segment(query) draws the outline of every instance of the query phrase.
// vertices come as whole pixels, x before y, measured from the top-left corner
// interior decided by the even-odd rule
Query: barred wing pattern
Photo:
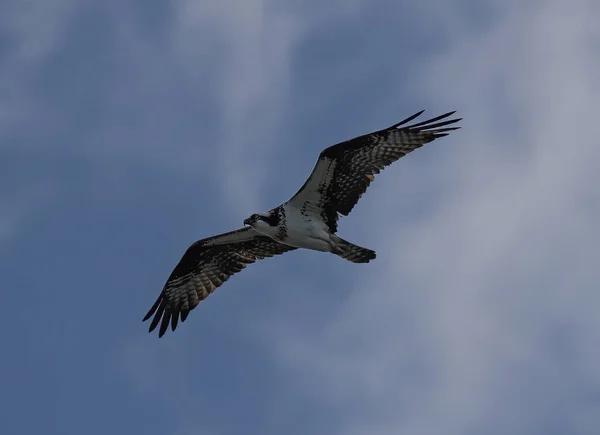
[[[192,309],[233,275],[258,260],[281,254],[296,248],[278,242],[259,234],[250,227],[246,227],[238,230],[197,241],[189,247],[169,277],[159,297],[143,319],[144,322],[154,315],[148,331],[153,332],[160,322],[159,337],[163,336],[170,323],[172,331],[176,329],[179,318],[184,322]]]
[[[461,127],[444,127],[462,120],[459,118],[441,121],[456,112],[450,112],[431,119],[410,125],[405,125],[424,112],[420,111],[406,119],[385,129],[360,136],[355,138],[329,147],[322,151],[311,174],[302,187],[288,202],[295,205],[305,213],[318,210],[332,233],[336,232],[339,214],[348,215],[379,172],[392,163],[414,150]]]

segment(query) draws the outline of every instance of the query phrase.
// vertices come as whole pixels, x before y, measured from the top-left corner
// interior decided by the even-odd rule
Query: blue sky
[[[600,428],[600,272],[598,268],[600,154],[596,134],[600,63],[597,1],[379,1],[281,2],[252,0],[116,2],[11,0],[0,3],[0,264],[4,300],[1,326],[4,348],[0,362],[0,430],[4,434],[80,434],[131,433],[188,435],[269,434],[596,434]],[[323,147],[394,123],[423,108],[431,116],[455,109],[464,117],[461,130],[406,157],[380,175],[339,231],[344,238],[378,251],[377,261],[357,266],[330,255],[298,251],[255,264],[229,281],[199,306],[176,331],[159,340],[140,322],[188,245],[197,239],[237,228],[250,213],[264,211],[284,201],[301,186]]]

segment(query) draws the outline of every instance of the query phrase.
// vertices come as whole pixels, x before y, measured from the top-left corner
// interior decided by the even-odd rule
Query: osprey
[[[339,215],[347,216],[379,172],[392,163],[412,151],[461,127],[446,127],[463,119],[446,119],[456,112],[450,112],[425,121],[406,125],[424,112],[420,111],[406,119],[385,129],[367,134],[329,147],[322,151],[312,172],[302,187],[291,199],[267,212],[253,214],[245,220],[242,228],[198,241],[189,247],[169,277],[159,297],[143,319],[145,321],[154,316],[149,327],[150,333],[160,324],[159,337],[163,336],[170,323],[172,331],[176,329],[179,319],[183,322],[197,305],[233,275],[255,261],[301,248],[332,253],[352,263],[367,263],[376,257],[375,251],[352,244],[336,235]]]

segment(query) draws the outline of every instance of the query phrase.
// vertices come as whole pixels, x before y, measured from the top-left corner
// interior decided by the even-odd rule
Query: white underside
[[[288,203],[285,207],[286,213],[287,233],[287,237],[284,242],[292,246],[320,251],[331,252],[333,243],[332,239],[327,226],[322,220],[321,216],[308,210],[308,215],[302,215],[300,211]]]
[[[288,236],[283,240],[281,242],[291,246],[319,251],[330,252],[332,251],[332,244],[329,234],[322,231],[309,230],[305,232],[301,231],[291,231],[288,227]]]
[[[299,248],[309,249],[318,251],[331,252],[334,243],[328,229],[327,225],[321,220],[320,216],[302,215],[300,211],[288,204],[285,208],[286,216],[287,237],[279,242]],[[262,222],[257,222],[258,226],[254,226],[256,230],[272,238],[274,229],[266,224],[262,225]]]

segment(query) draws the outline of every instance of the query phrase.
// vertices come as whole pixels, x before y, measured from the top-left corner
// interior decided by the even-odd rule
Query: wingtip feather
[[[157,310],[162,299],[162,294],[155,302],[144,317],[142,321],[143,322],[147,321],[156,311]]]
[[[446,118],[447,118],[457,111],[452,111],[441,115],[404,127],[402,128],[409,129],[413,129],[418,128],[421,130],[427,130],[455,123],[461,119],[453,119],[440,122],[436,122]]]
[[[158,308],[156,313],[153,318],[149,328],[149,332],[151,332],[157,327],[159,322],[163,316],[165,309],[165,303],[161,303]]]
[[[421,115],[425,110],[423,109],[403,120],[395,124],[388,128],[389,129],[397,128],[398,127],[411,121]]]
[[[444,121],[440,122],[436,122],[449,117],[456,113],[456,110],[451,111],[427,120],[422,121],[411,125],[406,125],[411,121],[415,119],[419,116],[425,112],[422,110],[413,115],[393,125],[385,130],[398,129],[412,129],[419,128],[419,130],[430,130],[439,127],[459,122],[463,118],[458,118]]]
[[[160,338],[164,335],[168,328],[171,320],[171,313],[168,311],[166,311],[163,316],[162,319],[159,332],[159,338]]]
[[[190,310],[182,310],[181,313],[181,322],[185,322],[189,314]]]
[[[171,330],[174,331],[175,331],[176,328],[178,323],[179,316],[177,312],[176,312],[172,314],[171,319]]]

